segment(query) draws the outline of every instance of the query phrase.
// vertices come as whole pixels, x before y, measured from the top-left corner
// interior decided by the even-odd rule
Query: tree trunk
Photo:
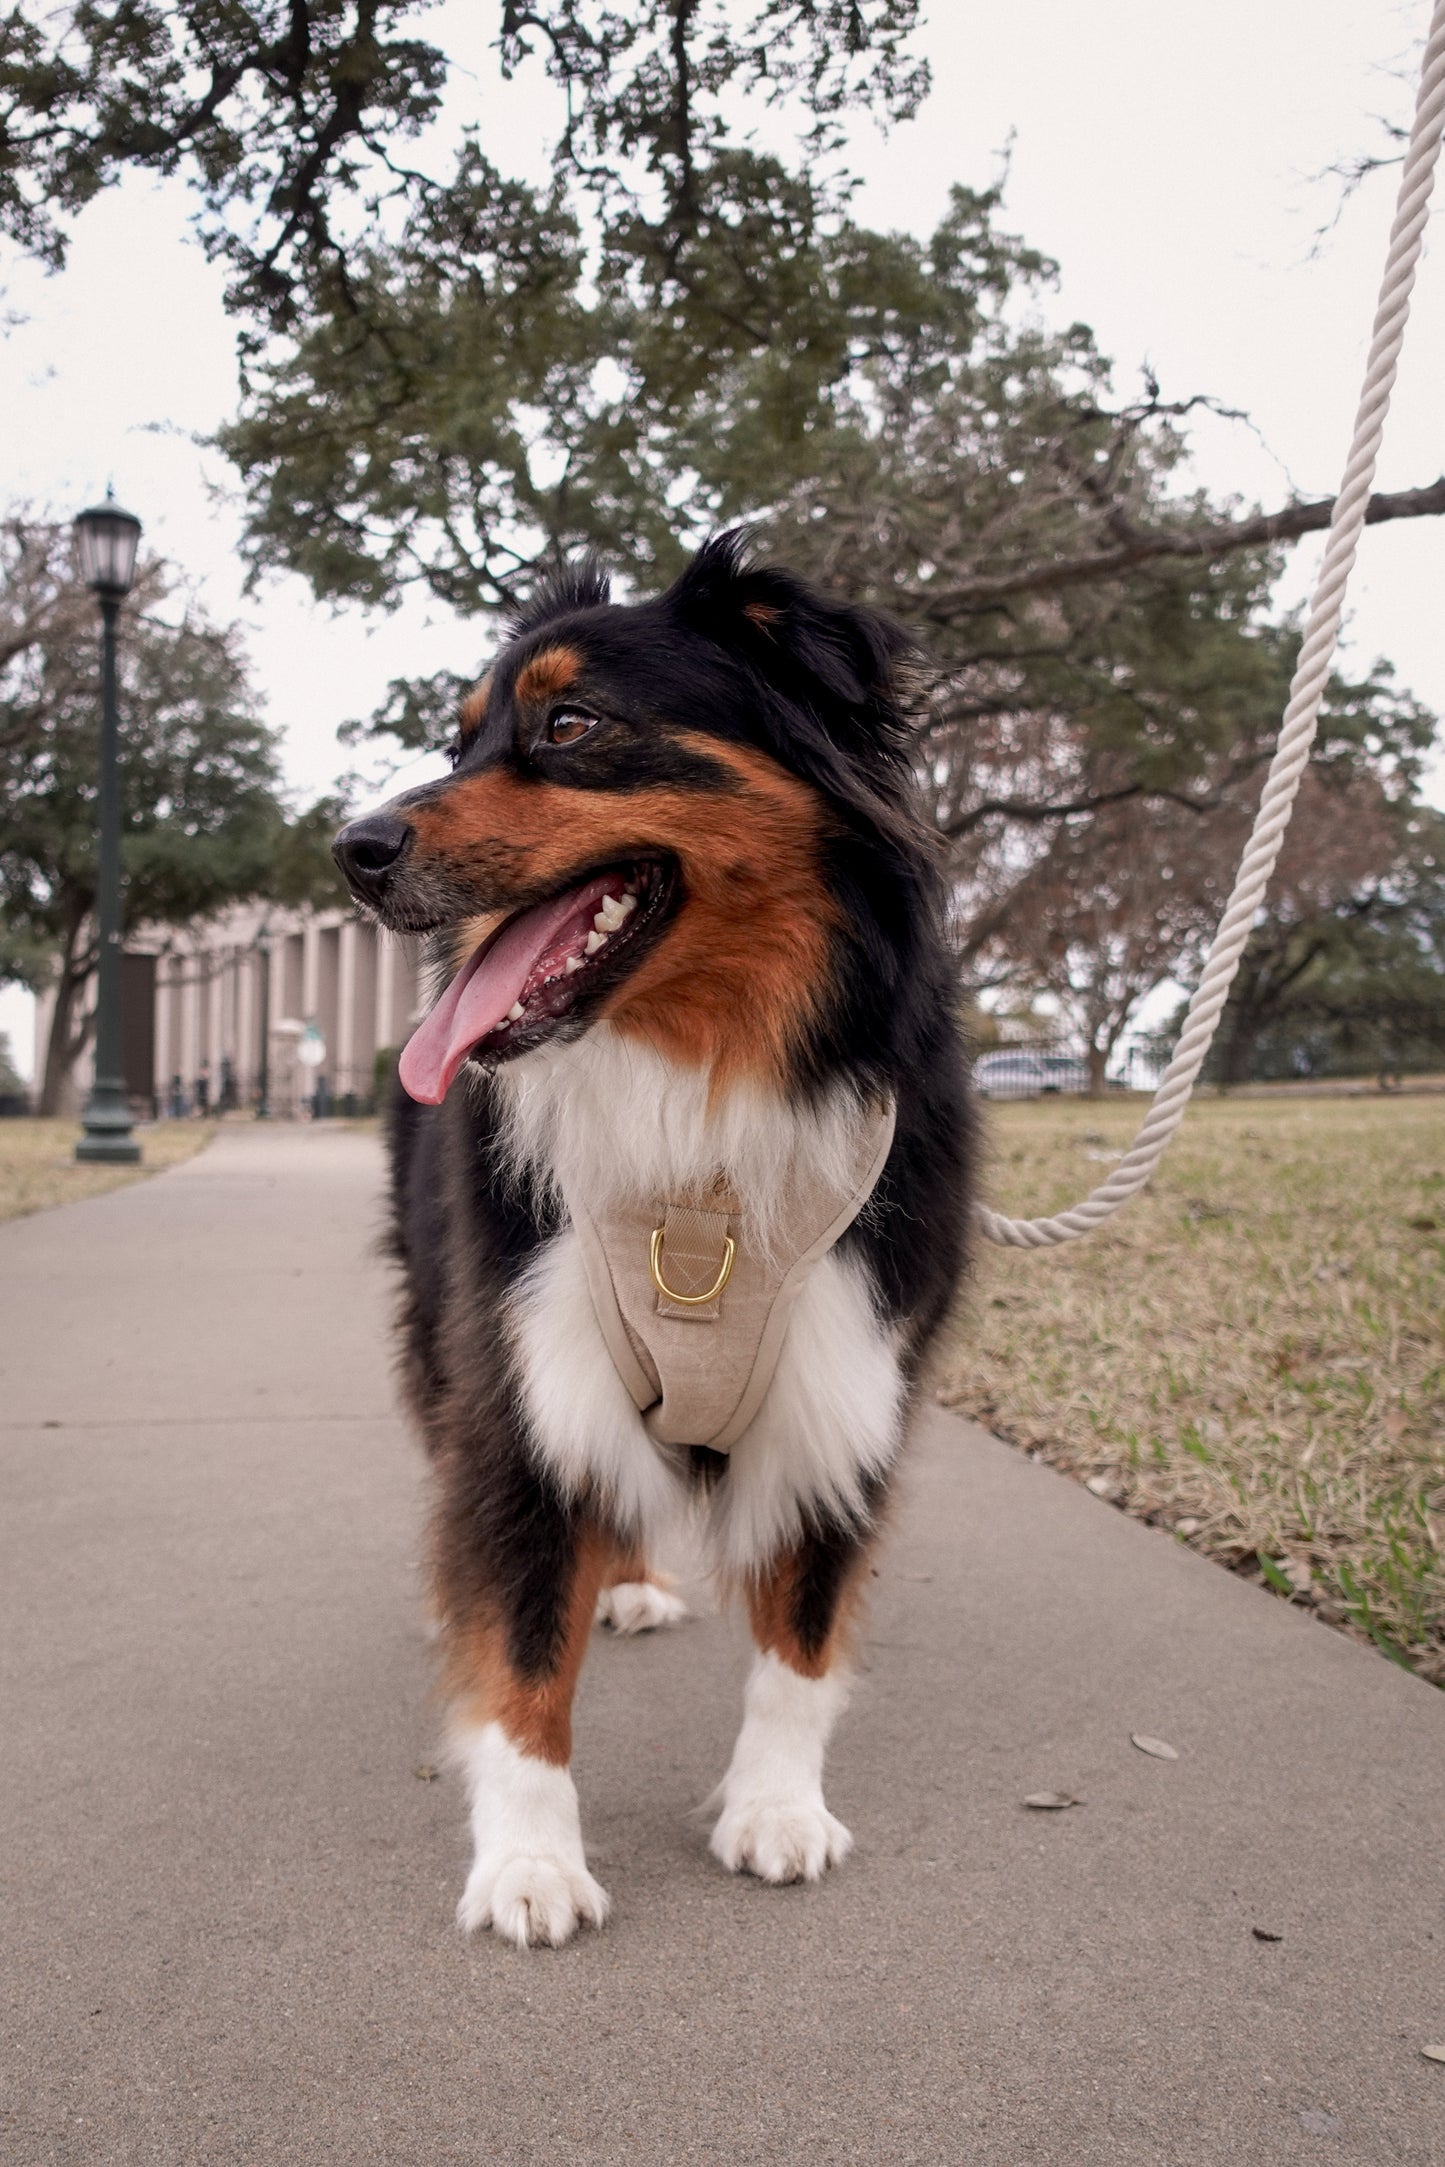
[[[1106,1095],[1106,1072],[1109,1048],[1090,1044],[1086,1049],[1085,1057],[1088,1081],[1088,1096],[1092,1099],[1100,1099]]]
[[[1245,1012],[1223,1019],[1230,1023],[1229,1034],[1222,1042],[1218,1066],[1219,1086],[1224,1090],[1243,1084],[1249,1080],[1258,1038],[1263,1025],[1262,1017]]]
[[[72,1071],[91,1034],[91,1019],[83,1016],[78,1024],[76,1019],[91,972],[90,959],[76,955],[72,946],[63,957],[49,1033],[42,1086],[37,1111],[43,1117],[55,1117],[62,1109],[62,1100]]]

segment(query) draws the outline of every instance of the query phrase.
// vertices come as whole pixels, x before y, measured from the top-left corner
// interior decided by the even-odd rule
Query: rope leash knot
[[[1445,0],[1434,0],[1414,119],[1406,152],[1354,432],[1277,744],[1248,844],[1179,1040],[1133,1146],[1107,1179],[1076,1205],[1053,1217],[1014,1219],[979,1205],[976,1222],[986,1238],[1005,1246],[1041,1248],[1081,1238],[1115,1212],[1145,1184],[1181,1122],[1274,867],[1302,774],[1308,762],[1340,627],[1346,588],[1363,526],[1403,340],[1445,123]]]

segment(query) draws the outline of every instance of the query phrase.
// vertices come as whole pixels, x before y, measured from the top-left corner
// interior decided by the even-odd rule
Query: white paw
[[[635,1634],[675,1624],[688,1615],[685,1602],[669,1588],[654,1581],[622,1583],[603,1590],[598,1598],[596,1619],[599,1624],[609,1625],[619,1634]]]
[[[605,1923],[610,1906],[608,1895],[584,1867],[551,1854],[479,1857],[472,1867],[457,1913],[459,1926],[469,1933],[488,1926],[520,1948],[538,1945],[562,1946],[584,1921],[599,1928]]]
[[[710,1839],[710,1850],[730,1872],[749,1871],[768,1883],[781,1884],[800,1880],[817,1881],[830,1866],[841,1863],[852,1847],[853,1839],[847,1828],[827,1811],[820,1798],[815,1802],[758,1799],[725,1806]]]

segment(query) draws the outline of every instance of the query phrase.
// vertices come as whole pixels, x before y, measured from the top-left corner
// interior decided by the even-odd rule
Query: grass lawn
[[[1445,1686],[1445,1097],[1350,1098],[1197,1100],[1149,1187],[1101,1232],[1058,1251],[1028,1253],[982,1245],[971,1297],[948,1351],[940,1396],[1115,1503],[1378,1645]],[[986,1109],[989,1199],[1013,1214],[1058,1210],[1095,1184],[1133,1136],[1144,1104],[1049,1100]]]
[[[212,1138],[216,1124],[203,1121],[170,1121],[137,1129],[143,1161],[138,1167],[79,1164],[72,1155],[82,1127],[74,1120],[18,1118],[0,1120],[0,1222],[81,1198],[102,1194],[193,1156]]]

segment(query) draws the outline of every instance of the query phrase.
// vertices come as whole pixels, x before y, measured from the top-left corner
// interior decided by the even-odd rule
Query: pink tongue
[[[503,1021],[522,994],[534,966],[568,919],[595,906],[588,901],[594,890],[598,900],[610,887],[606,880],[598,880],[519,915],[464,965],[406,1044],[399,1062],[399,1079],[414,1101],[439,1106],[472,1048]]]

